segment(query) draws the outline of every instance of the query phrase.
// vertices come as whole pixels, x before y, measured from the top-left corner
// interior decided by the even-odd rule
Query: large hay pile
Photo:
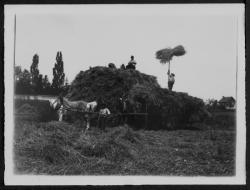
[[[145,112],[147,103],[147,105],[149,116],[149,128],[155,129],[164,128],[173,128],[194,121],[198,121],[206,114],[204,104],[201,99],[190,96],[187,93],[171,92],[167,89],[161,88],[154,76],[147,75],[136,70],[113,69],[106,67],[93,67],[88,70],[80,72],[73,81],[69,90],[67,97],[72,100],[82,100],[89,101],[98,100],[99,105],[105,105],[110,109],[112,113],[118,113],[118,99],[125,94],[129,99],[130,103],[135,107],[137,102],[142,103],[139,112]],[[135,127],[143,127],[145,123],[144,118],[135,116],[129,120],[131,125]]]
[[[68,97],[73,100],[78,100],[82,99],[87,101],[100,100],[107,105],[109,105],[111,112],[117,112],[117,101],[123,94],[128,95],[130,89],[136,84],[140,84],[152,89],[155,88],[160,87],[156,80],[156,77],[144,74],[136,70],[131,70],[113,69],[106,67],[94,67],[90,69],[85,71],[81,71],[76,77],[74,81],[73,81],[69,90]]]

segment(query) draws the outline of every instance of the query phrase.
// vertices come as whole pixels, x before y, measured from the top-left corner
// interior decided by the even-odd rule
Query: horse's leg
[[[59,121],[62,121],[63,118],[63,114],[61,108],[59,110]]]
[[[102,131],[103,128],[103,117],[101,116],[100,118],[99,127]]]
[[[83,131],[84,125],[83,125],[86,121],[85,114],[82,119],[82,117],[79,118],[81,118],[81,122],[82,132],[83,134]],[[84,130],[84,132],[85,132],[85,131]]]
[[[97,127],[100,128],[100,115],[101,117],[100,113],[98,116]]]
[[[123,121],[124,120],[123,124],[127,124],[127,119],[128,121],[127,115],[122,115],[124,116],[124,117]]]
[[[122,112],[119,117],[119,125],[123,125],[124,123],[124,116]]]
[[[85,132],[86,134],[86,132],[90,127],[90,119],[88,115],[86,121],[87,119],[87,123]]]
[[[105,132],[106,124],[106,117],[108,116],[104,116],[103,121],[103,129]]]
[[[103,116],[102,119],[102,130],[105,131],[106,123],[106,116]]]

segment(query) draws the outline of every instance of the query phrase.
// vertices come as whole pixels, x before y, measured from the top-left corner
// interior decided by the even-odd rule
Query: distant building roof
[[[235,99],[232,97],[225,97],[223,96],[221,100],[220,99],[219,103],[226,103],[231,102],[235,102]]]

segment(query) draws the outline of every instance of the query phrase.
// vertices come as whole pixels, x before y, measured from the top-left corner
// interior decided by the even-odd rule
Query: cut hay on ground
[[[179,175],[205,175],[210,176],[223,175],[227,176],[234,175],[235,164],[234,162],[235,154],[234,149],[235,135],[234,131],[224,131],[216,130],[212,139],[209,131],[190,131],[186,130],[170,131],[145,131],[143,130],[135,131],[127,126],[121,126],[114,128],[109,128],[105,132],[94,127],[84,135],[82,128],[62,122],[57,122],[39,123],[23,121],[16,121],[14,152],[15,150],[15,171],[19,174],[39,174],[62,175]]]

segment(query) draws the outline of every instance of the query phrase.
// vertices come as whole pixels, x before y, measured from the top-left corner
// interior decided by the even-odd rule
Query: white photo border
[[[132,5],[120,4],[118,5],[5,5],[4,10],[4,38],[5,50],[4,61],[5,67],[4,71],[5,89],[5,143],[5,176],[4,174],[5,185],[156,185],[172,185],[195,184],[228,184],[246,184],[246,178],[246,116],[245,105],[246,107],[245,97],[245,22],[244,4],[173,4],[169,5],[161,4],[156,5],[152,4],[140,5],[134,4]],[[146,14],[150,9],[150,12],[157,11],[164,15],[167,8],[167,14],[178,15],[182,14],[187,15],[203,14],[210,15],[219,15],[223,14],[234,15],[238,21],[238,40],[237,77],[237,108],[236,155],[236,175],[231,177],[181,177],[159,176],[66,176],[32,175],[22,175],[14,174],[13,151],[14,117],[14,81],[13,77],[14,73],[13,58],[14,34],[13,36],[14,24],[14,14],[24,14],[40,13],[44,14],[49,13],[53,13],[74,14],[79,12],[83,12],[93,14],[109,14],[111,9],[117,13],[126,14],[124,10],[137,11],[139,7],[141,11]]]

